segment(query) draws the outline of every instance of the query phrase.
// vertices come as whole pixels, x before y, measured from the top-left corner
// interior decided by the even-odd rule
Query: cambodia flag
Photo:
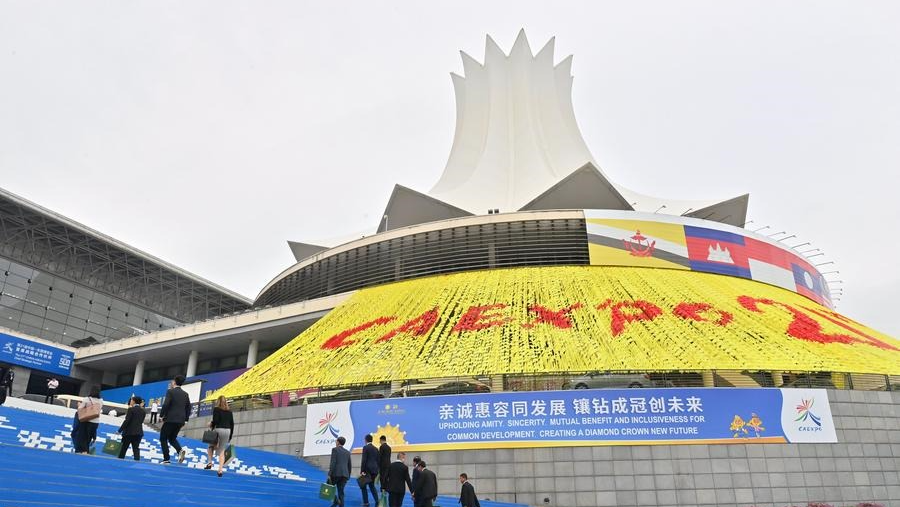
[[[752,278],[744,238],[740,235],[718,230],[689,226],[684,226],[685,236],[688,249],[688,254],[691,270],[715,273],[748,278]]]

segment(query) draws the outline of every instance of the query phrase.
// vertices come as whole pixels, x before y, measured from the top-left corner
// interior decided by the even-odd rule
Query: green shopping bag
[[[382,492],[381,496],[379,500],[379,507],[388,507],[389,504],[388,499],[388,495],[386,492]]]
[[[107,439],[102,449],[102,453],[114,456],[118,456],[122,446],[121,440]]]
[[[333,484],[323,483],[320,486],[319,497],[324,500],[333,501],[335,497],[336,493],[336,488]]]
[[[233,445],[229,445],[226,449],[224,454],[225,458],[224,466],[228,466],[232,459],[236,457],[236,449]]]

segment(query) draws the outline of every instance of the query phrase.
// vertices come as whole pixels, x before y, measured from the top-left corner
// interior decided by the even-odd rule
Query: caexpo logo
[[[815,402],[815,398],[810,398],[808,399],[801,399],[801,402],[796,406],[797,414],[796,418],[793,420],[798,424],[797,428],[799,431],[810,432],[822,432],[822,423],[821,418],[812,411],[813,406]]]
[[[324,438],[316,439],[316,443],[326,444],[333,443],[340,433],[340,429],[333,425],[338,417],[339,411],[335,410],[334,412],[326,412],[324,416],[318,420],[319,428],[315,433],[316,437],[321,435]]]
[[[386,404],[380,409],[376,412],[380,415],[403,415],[407,412],[405,409],[401,408],[396,404]]]

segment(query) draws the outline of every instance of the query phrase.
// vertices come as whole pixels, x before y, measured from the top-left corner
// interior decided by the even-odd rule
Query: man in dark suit
[[[462,507],[480,507],[480,504],[475,493],[474,488],[468,481],[468,477],[466,473],[462,473],[459,477],[460,483],[462,484],[459,502]]]
[[[413,458],[412,473],[412,487],[411,491],[414,491],[419,477],[419,472],[418,465],[421,460],[420,457],[417,456]],[[414,507],[419,507],[420,505],[419,501],[415,498],[413,498],[413,503]]]
[[[391,448],[387,443],[386,436],[382,435],[380,436],[379,457],[379,471],[381,487],[382,492],[386,490],[386,477],[387,471],[391,463]]]
[[[182,463],[185,459],[186,451],[181,446],[177,439],[178,434],[189,418],[191,411],[191,406],[188,394],[181,389],[185,379],[183,375],[177,375],[173,381],[172,387],[167,391],[160,414],[163,424],[160,430],[160,441],[163,453],[163,464],[170,464],[169,443],[178,454],[178,462]]]
[[[412,492],[412,486],[408,467],[405,463],[406,454],[403,452],[397,453],[397,459],[389,465],[387,476],[387,490],[389,494],[389,507],[401,507],[404,499],[407,488]]]
[[[432,471],[427,469],[425,461],[420,461],[418,465],[419,473],[418,481],[413,492],[414,501],[423,507],[433,507],[433,501],[437,496],[437,481],[436,476]]]
[[[133,457],[135,461],[140,461],[140,455],[139,446],[143,436],[143,422],[146,415],[144,408],[142,407],[143,399],[139,396],[133,396],[130,401],[128,410],[126,412],[124,420],[117,432],[122,435],[122,443],[118,456],[119,459],[124,459],[128,446],[132,446]]]
[[[339,436],[333,449],[331,455],[328,477],[328,482],[336,486],[336,494],[332,506],[344,507],[345,486],[350,476],[352,465],[350,452],[343,447],[346,442],[345,437]]]
[[[380,470],[379,459],[379,451],[373,444],[373,437],[370,433],[365,436],[365,444],[362,450],[362,458],[360,472],[360,486],[362,491],[363,505],[365,507],[369,506],[368,497],[369,489],[376,505],[378,502],[378,496],[374,481]],[[367,478],[367,482],[363,483],[363,478]]]

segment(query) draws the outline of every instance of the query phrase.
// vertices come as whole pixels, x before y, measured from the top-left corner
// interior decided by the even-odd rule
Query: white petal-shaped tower
[[[590,164],[599,171],[599,167],[583,139],[575,117],[572,102],[571,55],[554,66],[554,38],[550,40],[536,55],[532,54],[526,35],[521,30],[508,57],[488,35],[483,65],[462,51],[464,77],[452,73],[457,105],[457,122],[453,146],[444,172],[429,194],[435,198],[476,214],[495,208],[505,211],[517,211],[577,170]],[[704,201],[680,201],[650,197],[611,183],[627,207],[644,211],[664,210],[676,214],[704,211],[705,218],[741,224],[746,211],[746,196],[722,204],[720,200]]]

